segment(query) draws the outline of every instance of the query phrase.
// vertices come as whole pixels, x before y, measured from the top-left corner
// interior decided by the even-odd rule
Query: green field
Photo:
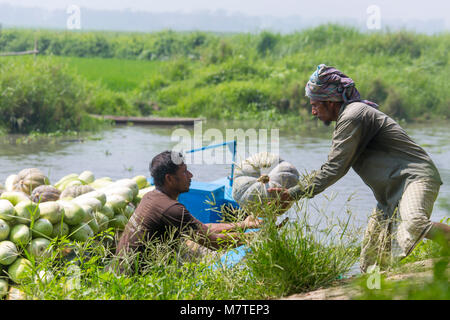
[[[112,58],[95,58],[71,57],[53,56],[50,61],[55,64],[67,65],[72,73],[79,75],[90,82],[97,82],[104,88],[114,91],[129,91],[138,88],[144,82],[155,74],[160,72],[160,68],[163,63],[159,61],[147,61]],[[0,59],[6,62],[32,63],[35,58],[31,56],[19,56],[17,57],[1,57]],[[50,58],[42,55],[36,57],[38,64],[40,60],[47,60]]]

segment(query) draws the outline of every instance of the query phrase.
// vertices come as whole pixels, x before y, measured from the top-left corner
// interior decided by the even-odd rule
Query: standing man
[[[152,241],[170,242],[189,235],[191,244],[197,243],[196,249],[204,253],[209,251],[205,248],[216,249],[244,244],[245,240],[243,232],[247,229],[260,227],[260,220],[249,216],[243,221],[235,223],[214,223],[204,224],[191,215],[184,205],[177,201],[178,195],[189,191],[192,175],[183,161],[182,154],[177,152],[165,151],[155,156],[150,163],[150,173],[154,180],[155,189],[145,194],[126,226],[116,249],[117,254],[123,257],[131,253],[137,253],[145,251],[145,247]]]
[[[351,167],[372,190],[377,201],[377,205],[370,217],[364,236],[360,260],[361,269],[364,273],[370,265],[376,264],[382,267],[398,261],[407,256],[424,237],[435,240],[440,236],[450,242],[450,227],[442,223],[432,222],[429,219],[442,182],[436,166],[426,152],[408,136],[404,130],[392,119],[378,109],[378,104],[365,100],[361,100],[353,80],[335,68],[321,64],[311,76],[306,86],[306,93],[312,106],[312,114],[329,126],[332,121],[336,122],[332,140],[332,146],[327,160],[315,174],[311,182],[303,187],[301,183],[290,189],[273,188],[268,190],[280,195],[281,201],[297,200],[304,196],[313,197],[323,191],[344,176]]]

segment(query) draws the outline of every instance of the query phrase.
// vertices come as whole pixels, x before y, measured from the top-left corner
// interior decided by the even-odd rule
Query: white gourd
[[[36,168],[29,168],[21,170],[18,174],[17,181],[13,188],[14,191],[21,191],[31,196],[32,191],[39,186],[44,185],[48,185],[49,181],[48,177],[43,174],[42,171]]]

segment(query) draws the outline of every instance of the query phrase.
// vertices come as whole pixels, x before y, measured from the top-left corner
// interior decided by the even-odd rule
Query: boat
[[[192,180],[190,188],[188,192],[179,194],[178,201],[183,204],[194,217],[204,223],[217,223],[223,221],[222,212],[234,212],[240,208],[238,203],[232,198],[232,193],[236,155],[236,140],[233,140],[200,148],[189,150],[184,153],[200,152],[209,149],[222,147],[226,146],[232,154],[232,162],[230,175],[213,181],[207,182]],[[249,251],[248,246],[242,245],[227,252],[222,255],[220,262],[213,265],[214,269],[223,267],[230,268],[238,265]],[[251,229],[246,232],[251,232],[256,231],[256,229]],[[152,184],[152,178],[148,179]]]

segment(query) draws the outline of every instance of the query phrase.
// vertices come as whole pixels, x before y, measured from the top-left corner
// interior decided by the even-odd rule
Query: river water
[[[40,169],[49,176],[51,182],[55,182],[63,176],[72,173],[80,173],[85,170],[91,170],[97,178],[108,176],[115,179],[140,175],[149,176],[149,162],[157,153],[180,145],[180,140],[174,140],[174,136],[190,135],[192,141],[199,130],[203,135],[203,145],[219,142],[228,138],[226,129],[239,129],[248,130],[252,124],[240,122],[225,123],[219,122],[208,122],[199,129],[190,127],[183,128],[144,126],[117,126],[98,133],[79,138],[70,137],[64,138],[40,139],[27,143],[23,136],[9,135],[1,139],[0,170],[0,182],[4,182],[8,175],[16,173],[25,168],[35,167]],[[279,133],[268,130],[266,140],[263,132],[256,128],[257,140],[251,137],[238,142],[238,160],[246,157],[256,150],[278,151],[281,157],[290,162],[301,172],[308,172],[320,168],[321,164],[326,161],[331,142],[332,127],[327,128],[318,123],[309,127],[289,128],[275,128]],[[376,203],[371,191],[351,169],[346,176],[310,201],[310,207],[322,214],[344,217],[347,211],[352,211],[355,226],[362,227],[366,224],[368,215]],[[428,152],[439,170],[444,183],[441,188],[432,216],[434,222],[450,216],[450,131],[447,123],[437,125],[409,125],[405,127],[408,134]],[[205,181],[214,181],[230,174],[231,158],[226,148],[214,150],[215,162],[204,158],[208,164],[195,162],[193,158],[188,167],[194,175],[194,180]],[[198,147],[198,139],[196,144],[192,142],[191,147]],[[291,210],[289,214],[294,215]]]

